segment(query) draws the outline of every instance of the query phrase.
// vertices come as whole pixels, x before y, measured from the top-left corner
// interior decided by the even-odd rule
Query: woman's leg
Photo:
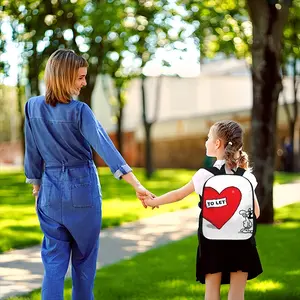
[[[93,294],[94,282],[96,272],[97,254],[98,256],[99,239],[95,241],[94,247],[83,255],[80,250],[76,244],[72,247],[72,279],[73,283],[72,300],[93,300],[94,298]]]
[[[38,209],[38,213],[41,227],[44,233],[44,237],[41,251],[41,255],[44,266],[44,276],[42,286],[42,300],[63,300],[64,282],[65,277],[68,267],[70,256],[70,237],[68,231],[61,225],[43,214],[42,210]]]
[[[205,279],[205,300],[220,300],[220,287],[222,275],[222,273],[216,273],[212,274],[206,274]]]
[[[73,237],[74,241],[71,245],[72,253],[72,279],[73,283],[72,300],[93,300],[94,298],[93,294],[94,280],[96,271],[96,267],[99,244],[99,236],[101,224],[101,212],[97,212],[92,208],[83,209],[82,209],[72,217],[68,216],[68,222],[69,220],[68,228]],[[74,222],[75,217],[77,217],[77,222]]]
[[[244,294],[247,281],[248,273],[240,271],[236,272],[231,272],[230,275],[230,287],[228,296],[228,300],[244,300]]]

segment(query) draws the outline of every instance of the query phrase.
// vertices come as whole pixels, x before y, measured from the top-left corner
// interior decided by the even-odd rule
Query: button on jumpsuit
[[[58,103],[55,107],[46,104],[44,95],[29,99],[25,107],[25,167],[26,183],[40,185],[40,189],[37,202],[37,213],[44,236],[42,244],[41,254],[44,267],[44,277],[42,287],[42,300],[58,300],[63,299],[64,280],[71,255],[73,288],[72,295],[72,300],[88,300],[93,299],[93,289],[99,243],[99,236],[101,224],[101,189],[96,167],[93,162],[91,147],[102,157],[117,179],[132,171],[115,147],[89,107],[84,103],[74,100],[67,104]]]

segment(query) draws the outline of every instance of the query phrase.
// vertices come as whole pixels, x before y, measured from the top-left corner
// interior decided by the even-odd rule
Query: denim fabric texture
[[[99,236],[101,225],[101,187],[96,168],[92,159],[92,148],[101,156],[117,179],[121,179],[122,175],[129,173],[131,169],[114,146],[108,135],[97,120],[89,107],[84,103],[74,100],[67,104],[57,104],[56,108],[45,103],[45,96],[38,96],[28,100],[25,106],[25,167],[26,183],[40,185],[37,203],[37,213],[44,236],[41,252],[44,268],[44,277],[42,287],[42,300],[63,300],[64,279],[71,257],[73,287],[72,300],[94,300],[93,289],[99,243]]]

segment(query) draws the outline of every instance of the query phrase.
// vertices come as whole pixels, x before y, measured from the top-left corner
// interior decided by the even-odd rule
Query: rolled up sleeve
[[[119,152],[115,147],[110,138],[106,132],[98,121],[89,107],[85,104],[83,104],[81,111],[79,123],[79,127],[82,134],[92,148],[96,151],[109,167],[115,178],[120,179],[122,178],[122,176],[132,171],[132,170],[126,162]]]
[[[37,148],[30,123],[28,111],[28,101],[25,106],[25,123],[24,127],[25,141],[25,153],[24,166],[26,179],[26,183],[37,185],[40,185],[43,171],[43,166],[44,162]]]

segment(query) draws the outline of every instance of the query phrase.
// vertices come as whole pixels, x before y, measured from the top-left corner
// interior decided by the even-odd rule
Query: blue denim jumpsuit
[[[72,300],[88,300],[93,299],[93,289],[99,243],[99,236],[101,224],[101,189],[96,167],[92,160],[92,152],[91,147],[102,157],[117,179],[132,171],[115,147],[89,107],[84,103],[74,100],[67,104],[59,104],[55,107],[46,104],[44,95],[29,99],[25,107],[25,167],[26,183],[41,185],[38,197],[37,213],[44,236],[41,252],[44,268],[44,277],[42,287],[42,300],[58,300],[63,299],[64,280],[71,254],[73,287]]]

